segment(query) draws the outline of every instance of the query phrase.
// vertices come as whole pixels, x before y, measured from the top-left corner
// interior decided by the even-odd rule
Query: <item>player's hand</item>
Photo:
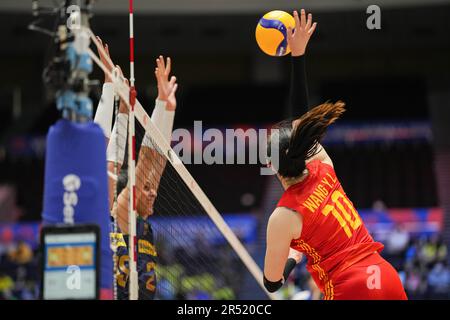
[[[292,258],[296,261],[297,265],[302,260],[303,254],[300,252],[291,248],[290,249],[288,258]]]
[[[287,38],[288,44],[291,50],[291,55],[295,57],[300,56],[305,54],[306,48],[310,38],[316,29],[317,23],[312,21],[312,15],[310,12],[307,17],[304,8],[301,11],[301,18],[296,10],[294,12],[295,26],[295,30],[292,30],[292,28],[288,28],[287,34]]]
[[[127,78],[124,78],[122,70],[119,66],[120,65],[116,65],[117,74],[116,76],[120,79],[127,85],[128,89],[130,88],[130,83]],[[124,113],[128,114],[128,107],[125,101],[124,102],[122,98],[120,98],[119,111],[119,113]]]
[[[175,94],[178,87],[175,76],[171,76],[169,81],[171,69],[171,60],[169,56],[167,59],[167,63],[165,63],[163,55],[156,59],[157,68],[156,66],[155,71],[155,76],[157,80],[158,94],[157,99],[163,101],[167,102],[166,110],[171,111],[175,111],[177,102]]]
[[[103,54],[102,50],[100,50],[99,46],[97,46],[97,50],[101,61],[108,69],[112,74],[112,66],[109,64],[108,59],[111,60],[109,50],[108,44],[104,44],[99,36],[98,36],[96,37],[99,43],[99,45],[101,45],[105,52],[105,54]],[[110,76],[106,73],[105,74],[105,83],[112,82],[112,80]]]

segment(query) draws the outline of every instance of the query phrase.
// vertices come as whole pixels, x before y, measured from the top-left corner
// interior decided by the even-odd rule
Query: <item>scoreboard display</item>
[[[99,264],[99,250],[98,246],[99,232],[98,227],[91,225],[85,225],[81,226],[47,226],[42,229],[41,236],[42,268],[42,276],[41,299],[97,299],[99,290],[98,286],[99,274],[98,266]]]

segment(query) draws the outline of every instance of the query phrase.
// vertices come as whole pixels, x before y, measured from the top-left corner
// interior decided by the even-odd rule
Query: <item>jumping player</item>
[[[128,115],[128,109],[124,101],[120,100],[119,111],[114,127],[111,133],[111,124],[114,94],[112,81],[106,73],[101,99],[94,120],[103,128],[108,145],[107,152],[110,208],[112,215],[117,217],[117,231],[111,233],[111,241],[116,244],[117,266],[116,282],[119,300],[128,300],[128,281],[129,267],[128,244],[128,213],[129,193],[126,181],[126,175],[120,173],[124,159],[127,133]],[[154,244],[153,232],[148,217],[153,214],[153,206],[161,177],[165,168],[166,159],[158,153],[147,133],[143,138],[136,167],[136,207],[138,215],[137,220],[137,265],[139,281],[139,299],[154,299],[156,287],[156,277],[155,270],[157,253]],[[172,76],[169,81],[171,60],[167,57],[167,64],[161,55],[156,61],[157,65],[155,71],[158,87],[158,95],[151,119],[169,142],[171,138],[176,102],[175,94],[177,89],[176,78]],[[107,65],[107,58],[98,50],[102,62]],[[98,39],[109,58],[109,48]],[[119,192],[115,206],[113,206],[116,188]],[[116,66],[119,72],[119,77],[123,77],[120,67]],[[124,80],[128,85],[128,80]]]
[[[264,283],[269,292],[273,292],[279,289],[292,270],[305,254],[307,258],[307,269],[320,289],[326,300],[337,299],[407,299],[396,270],[379,255],[384,246],[372,239],[352,203],[346,195],[335,173],[332,161],[320,143],[328,127],[338,119],[346,109],[343,102],[322,104],[308,111],[308,97],[305,70],[305,52],[307,44],[316,27],[316,23],[312,24],[312,14],[307,15],[303,9],[300,17],[295,10],[294,15],[296,23],[295,30],[288,30],[288,42],[292,52],[291,110],[295,116],[293,120],[284,121],[277,125],[278,133],[271,136],[269,142],[279,154],[279,166],[274,169],[285,191],[270,218],[267,227],[267,245],[264,270]]]

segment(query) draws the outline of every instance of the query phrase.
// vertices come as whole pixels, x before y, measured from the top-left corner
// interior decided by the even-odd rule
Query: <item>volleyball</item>
[[[271,56],[283,56],[290,53],[290,49],[287,42],[287,31],[289,27],[294,29],[295,25],[295,21],[292,15],[284,11],[276,10],[265,14],[259,21],[257,25],[255,34],[258,45],[263,52]]]

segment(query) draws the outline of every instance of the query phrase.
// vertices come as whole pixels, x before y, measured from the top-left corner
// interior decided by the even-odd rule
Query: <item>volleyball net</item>
[[[165,299],[239,299],[244,287],[251,288],[257,298],[263,292],[270,298],[274,297],[264,289],[262,272],[247,250],[196,182],[141,104],[136,100],[134,112],[130,112],[127,123],[122,122],[122,126],[134,127],[134,139],[128,139],[124,135],[130,130],[116,130],[116,137],[108,143],[112,144],[127,140],[124,161],[121,165],[115,164],[115,178],[112,214],[115,222],[114,227],[128,235],[123,242],[119,241],[115,243],[114,257],[115,273],[115,297],[120,298],[121,285],[126,286],[130,297]],[[109,66],[105,66],[90,48],[89,54],[95,63],[113,79],[116,93],[131,111],[129,100],[129,88],[117,75],[109,71],[113,66],[112,62],[108,61]],[[131,263],[121,254],[117,246],[125,243],[135,243],[136,264]],[[135,169],[127,170],[129,158],[130,153],[135,154]],[[85,29],[92,41],[97,44],[97,40],[90,29]],[[120,124],[118,116],[118,103],[115,103],[116,125]],[[130,214],[130,204],[134,205],[136,217]],[[134,198],[129,195],[132,188],[135,193]],[[247,291],[246,298],[251,298]],[[97,45],[101,51],[102,46]]]

